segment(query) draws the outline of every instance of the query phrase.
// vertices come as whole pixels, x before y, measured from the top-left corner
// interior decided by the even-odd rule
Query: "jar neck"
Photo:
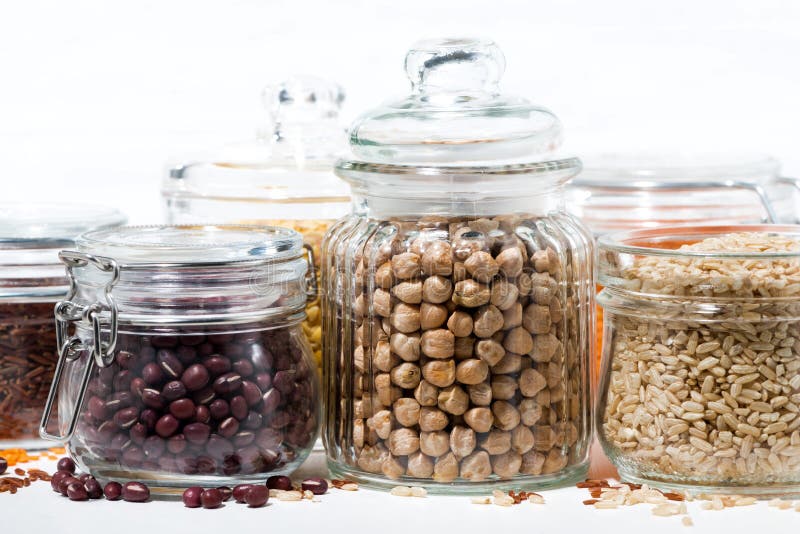
[[[536,189],[522,188],[515,191],[490,192],[488,185],[484,191],[455,191],[369,187],[353,189],[353,198],[354,212],[370,217],[379,219],[395,217],[450,216],[485,216],[503,214],[526,214],[536,216],[543,216],[549,213],[564,210],[564,189],[562,184],[551,184],[550,186]]]
[[[296,257],[285,261],[268,263],[259,262],[219,265],[180,267],[171,266],[121,267],[118,281],[111,286],[110,293],[119,315],[120,323],[175,325],[248,322],[270,318],[285,320],[302,313],[307,299],[306,277],[307,264],[304,258]],[[89,266],[74,269],[77,292],[72,302],[87,306],[98,303],[107,308],[110,304],[106,294],[106,288],[111,276]]]

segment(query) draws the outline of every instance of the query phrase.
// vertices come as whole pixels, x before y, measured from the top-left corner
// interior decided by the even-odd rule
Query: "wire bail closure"
[[[313,302],[319,295],[319,288],[316,273],[316,262],[313,248],[308,244],[304,242],[303,247],[307,251],[308,270],[306,274],[307,298],[307,302]]]
[[[58,358],[53,380],[42,417],[39,430],[40,436],[44,439],[59,441],[69,440],[75,432],[79,415],[86,393],[91,373],[95,365],[101,368],[108,367],[113,361],[117,341],[118,313],[112,294],[112,289],[119,279],[120,268],[116,261],[110,258],[73,251],[60,251],[59,256],[60,261],[65,264],[70,286],[67,296],[56,304],[54,311],[55,315]],[[48,431],[53,405],[57,396],[62,376],[66,363],[77,360],[88,350],[88,357],[81,381],[77,397],[65,434],[52,434]],[[77,293],[77,284],[73,269],[91,266],[103,273],[109,273],[110,277],[103,289],[105,302],[96,301],[90,304],[81,304],[73,301]],[[72,323],[91,328],[92,334],[91,344],[84,342],[77,333],[70,335],[69,328]],[[103,340],[104,331],[108,333],[108,341]]]

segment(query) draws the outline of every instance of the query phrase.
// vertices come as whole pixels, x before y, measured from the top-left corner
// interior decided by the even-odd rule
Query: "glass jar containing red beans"
[[[262,480],[265,473],[288,474],[305,460],[316,438],[320,419],[319,386],[309,347],[301,329],[306,301],[317,293],[299,233],[286,228],[247,226],[151,226],[92,232],[78,238],[76,250],[60,253],[72,282],[72,292],[56,306],[60,360],[42,423],[44,429],[54,398],[58,397],[60,433],[79,466],[99,478],[150,480],[155,492],[196,485],[230,485],[241,480]]]

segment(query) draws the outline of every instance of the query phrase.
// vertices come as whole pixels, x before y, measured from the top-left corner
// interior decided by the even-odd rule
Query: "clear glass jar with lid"
[[[39,438],[39,422],[45,403],[57,361],[55,327],[52,317],[54,304],[67,294],[68,283],[63,266],[58,259],[58,251],[73,244],[74,238],[83,231],[123,224],[126,218],[115,209],[93,206],[38,203],[2,203],[0,207],[0,448],[38,448],[48,444]]]
[[[589,381],[594,294],[592,236],[564,209],[563,185],[580,170],[579,160],[554,156],[561,134],[560,122],[550,111],[499,91],[498,83],[504,69],[504,57],[494,43],[470,38],[418,42],[405,58],[413,93],[362,115],[349,129],[353,158],[339,161],[335,172],[351,185],[355,210],[336,223],[325,237],[322,260],[326,414],[325,441],[332,473],[378,487],[422,484],[431,492],[485,492],[489,487],[540,488],[584,479],[591,433]]]
[[[263,480],[265,473],[287,474],[302,463],[316,440],[320,418],[319,380],[301,326],[307,299],[314,296],[314,276],[308,276],[301,235],[286,228],[230,225],[129,227],[86,233],[78,239],[75,250],[60,253],[72,282],[72,292],[55,307],[60,358],[41,426],[44,437],[67,440],[68,450],[80,467],[100,479],[148,480],[154,491],[168,493],[179,487],[233,485],[236,481]],[[56,397],[59,405],[59,432],[54,436],[44,430]]]
[[[584,169],[567,187],[568,205],[572,213],[582,219],[595,235],[623,231],[684,224],[798,223],[800,199],[795,181],[780,175],[780,163],[770,156],[751,154],[697,153],[622,153],[583,157]]]
[[[342,88],[335,83],[311,76],[296,76],[264,89],[263,99],[268,117],[264,128],[259,129],[253,141],[230,145],[173,166],[161,186],[168,224],[226,223],[245,224],[264,224],[291,228],[299,232],[319,256],[322,237],[331,224],[350,210],[349,189],[333,172],[334,163],[346,147],[344,129],[337,116],[345,96]],[[319,304],[316,300],[308,304],[304,330],[311,343],[318,365],[321,361],[321,315]]]
[[[800,227],[789,225],[733,225],[723,226],[666,227],[606,235],[599,238],[601,292],[597,300],[605,310],[604,362],[597,414],[599,440],[624,480],[684,488],[699,492],[774,494],[798,493],[800,489],[800,255]]]

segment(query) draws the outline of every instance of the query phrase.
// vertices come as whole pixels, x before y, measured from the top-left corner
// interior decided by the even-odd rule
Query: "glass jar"
[[[303,462],[316,439],[320,417],[319,385],[310,351],[301,329],[306,299],[316,291],[307,292],[307,264],[300,235],[289,228],[234,226],[173,226],[131,227],[86,233],[78,239],[76,250],[61,252],[74,288],[56,307],[60,361],[42,424],[48,421],[50,407],[57,395],[59,406],[59,438],[67,439],[67,449],[82,469],[101,479],[146,480],[156,492],[170,492],[179,487],[232,485],[242,481],[263,481],[265,473],[288,474]]]
[[[322,237],[332,223],[351,209],[348,187],[333,174],[334,163],[345,147],[345,132],[338,119],[339,110],[344,99],[344,91],[337,84],[311,76],[296,76],[264,90],[263,98],[268,116],[267,127],[259,130],[254,141],[227,146],[222,149],[173,166],[163,184],[162,191],[168,224],[226,223],[247,224],[264,224],[291,228],[300,232],[319,258]],[[317,364],[321,366],[321,314],[318,300],[307,305],[307,318],[303,328],[311,344]]]
[[[763,225],[678,227],[642,230],[600,237],[600,281],[604,288],[598,299],[605,311],[604,366],[597,416],[599,440],[624,480],[646,482],[663,486],[693,486],[696,491],[757,494],[796,493],[800,485],[800,278],[800,226]]]
[[[405,99],[366,113],[351,126],[350,137],[355,159],[339,161],[336,173],[350,184],[356,210],[333,226],[323,243],[324,341],[327,423],[324,438],[332,473],[380,488],[422,484],[431,492],[485,492],[490,487],[541,488],[585,479],[590,439],[589,361],[594,303],[592,238],[563,207],[563,184],[578,172],[581,164],[574,158],[555,159],[552,152],[558,144],[560,124],[554,115],[519,98],[499,94],[497,84],[504,68],[503,55],[494,43],[465,39],[419,42],[406,56],[406,68],[415,92]]]
[[[791,179],[780,177],[780,163],[772,157],[754,154],[678,153],[671,154],[632,153],[628,154],[609,154],[585,158],[583,171],[567,186],[567,204],[571,212],[582,220],[596,236],[614,232],[688,224],[741,224],[769,222],[799,223],[800,191]],[[602,335],[602,309],[598,309],[597,336],[595,365],[600,377]]]
[[[68,285],[63,266],[58,260],[58,251],[63,247],[71,245],[74,238],[84,230],[125,223],[125,217],[114,209],[89,206],[24,203],[0,203],[0,449],[13,448],[38,448],[47,444],[39,438],[39,422],[50,386],[57,359],[55,349],[55,328],[52,317],[54,304],[67,293]]]

